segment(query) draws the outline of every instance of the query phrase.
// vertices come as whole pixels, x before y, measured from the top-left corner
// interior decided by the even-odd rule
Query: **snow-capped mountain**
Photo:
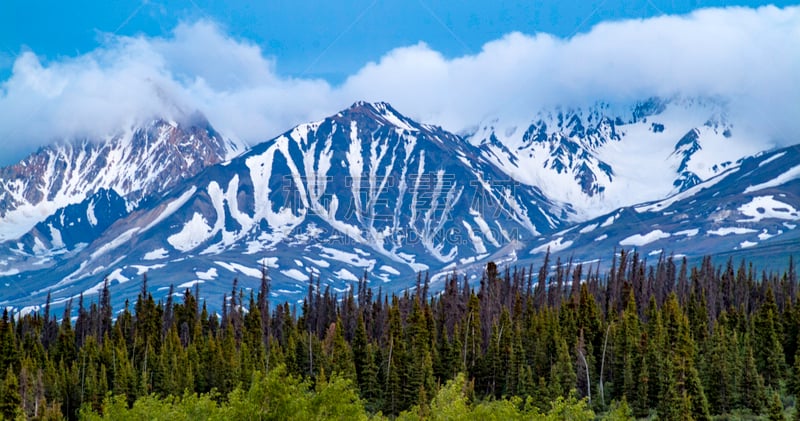
[[[642,256],[676,253],[696,258],[709,254],[740,254],[746,251],[748,256],[763,254],[760,250],[765,250],[782,264],[789,260],[787,254],[796,251],[800,233],[797,229],[800,219],[800,146],[793,146],[749,157],[732,164],[718,175],[665,199],[623,208],[548,236],[542,236],[532,243],[527,257],[540,256],[547,251],[580,261],[603,259],[610,260],[610,251],[619,248],[637,249]]]
[[[531,120],[522,122],[508,121],[498,117],[482,124],[466,138],[481,149],[484,157],[502,168],[509,176],[523,184],[540,187],[546,196],[556,201],[570,204],[576,213],[568,217],[574,222],[580,222],[624,206],[662,198],[687,189],[724,171],[731,163],[770,147],[765,140],[736,126],[727,116],[725,104],[719,100],[676,98],[669,99],[653,98],[627,106],[600,103],[588,108],[557,108],[540,112]]]
[[[237,277],[243,287],[257,287],[263,268],[269,270],[274,300],[302,299],[312,276],[334,292],[347,291],[361,276],[395,291],[412,285],[420,272],[429,272],[434,282],[452,271],[477,277],[489,260],[502,264],[538,264],[546,250],[577,261],[607,259],[614,248],[636,248],[644,255],[674,252],[698,257],[709,253],[769,253],[800,241],[800,156],[795,148],[761,152],[767,142],[734,125],[719,102],[676,98],[668,100],[652,99],[624,108],[602,104],[586,109],[559,109],[540,113],[530,122],[514,125],[499,119],[463,137],[437,127],[414,122],[384,103],[358,103],[328,118],[296,127],[233,158],[240,149],[214,132],[207,123],[191,127],[159,120],[101,143],[84,142],[46,148],[16,166],[0,170],[0,233],[13,240],[0,242],[0,305],[19,309],[42,304],[50,291],[56,305],[80,294],[97,293],[108,278],[116,301],[136,296],[145,272],[152,290],[199,286],[214,309]]]
[[[418,272],[450,270],[512,255],[527,240],[562,227],[561,217],[572,210],[548,199],[536,188],[513,182],[503,171],[482,157],[479,149],[436,126],[419,124],[398,113],[386,103],[359,103],[321,121],[301,125],[231,160],[205,169],[195,177],[177,184],[166,196],[143,205],[109,227],[100,237],[71,255],[57,256],[51,270],[34,270],[13,275],[10,282],[34,285],[31,291],[11,295],[5,303],[18,304],[41,301],[49,289],[60,300],[88,291],[96,291],[107,276],[115,292],[136,291],[136,280],[146,272],[154,288],[175,284],[182,288],[202,282],[203,291],[222,296],[235,276],[258,283],[261,265],[269,267],[275,293],[283,299],[303,297],[311,273],[336,290],[346,290],[367,271],[372,282],[393,282],[386,288],[395,289],[410,285]]]
[[[213,130],[204,118],[195,117],[187,124],[180,124],[173,121],[154,120],[143,126],[130,127],[105,139],[89,139],[64,141],[42,148],[17,164],[0,169],[0,242],[19,238],[58,210],[70,205],[79,203],[102,189],[113,190],[128,202],[128,209],[134,208],[143,198],[166,190],[210,165],[223,161],[241,152],[243,148],[236,143],[225,139]]]

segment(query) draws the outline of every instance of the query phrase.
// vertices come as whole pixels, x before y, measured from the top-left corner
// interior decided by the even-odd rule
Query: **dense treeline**
[[[264,398],[279,376],[302,390],[308,401],[291,403],[308,411],[322,411],[328,395],[342,401],[331,414],[354,405],[363,413],[415,418],[454,408],[442,405],[463,402],[465,411],[513,411],[520,416],[553,413],[559,405],[593,418],[591,411],[625,413],[629,407],[636,417],[658,416],[660,420],[707,419],[719,414],[764,414],[779,420],[800,390],[800,304],[793,260],[784,273],[756,273],[751,264],[731,262],[716,268],[708,257],[696,268],[665,255],[649,266],[638,254],[623,251],[616,255],[610,271],[552,261],[546,256],[541,268],[499,268],[491,262],[475,286],[455,273],[434,287],[421,275],[415,287],[396,296],[371,288],[367,276],[341,296],[315,278],[309,280],[308,293],[300,309],[286,303],[271,308],[269,276],[264,272],[259,290],[246,292],[234,281],[230,296],[224,297],[220,315],[209,312],[197,289],[183,291],[181,301],[171,289],[163,301],[155,302],[144,278],[136,302],[114,313],[107,285],[88,307],[82,296],[74,312],[69,302],[60,318],[50,312],[49,300],[42,312],[16,317],[4,312],[0,327],[0,416],[7,418],[92,418],[92,413],[119,418],[128,407],[168,412],[168,408],[201,406],[222,418],[246,408],[263,412],[279,398]]]

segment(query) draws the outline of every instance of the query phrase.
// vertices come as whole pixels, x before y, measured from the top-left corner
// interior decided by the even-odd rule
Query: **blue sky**
[[[253,42],[260,46],[265,54],[276,58],[276,72],[282,75],[320,77],[336,84],[369,61],[374,61],[393,48],[409,45],[422,41],[448,57],[478,52],[485,43],[514,31],[530,34],[542,32],[564,37],[587,31],[596,23],[611,20],[645,18],[668,14],[684,14],[700,8],[740,5],[753,7],[765,4],[786,5],[790,2],[691,0],[583,0],[496,1],[476,0],[448,1],[426,0],[352,0],[337,2],[313,0],[271,1],[214,0],[70,1],[4,0],[0,5],[0,78],[5,79],[10,74],[14,59],[21,51],[30,50],[45,60],[57,60],[61,57],[84,54],[98,47],[106,34],[161,36],[169,34],[179,22],[209,19],[217,23],[231,36]]]
[[[651,96],[715,97],[725,100],[741,126],[777,143],[796,143],[800,133],[796,122],[800,109],[800,9],[782,2],[766,6],[760,1],[661,0],[517,1],[354,0],[349,2],[204,0],[86,1],[1,0],[0,13],[0,166],[15,162],[42,145],[61,139],[102,139],[153,118],[179,119],[200,111],[222,134],[253,144],[269,139],[299,124],[328,116],[359,100],[386,101],[411,118],[459,133],[499,117],[508,124],[525,124],[541,110],[559,106],[587,106],[600,101],[624,106]]]

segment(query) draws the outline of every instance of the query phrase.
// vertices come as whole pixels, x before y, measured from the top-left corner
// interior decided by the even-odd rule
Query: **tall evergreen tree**
[[[779,393],[777,391],[773,391],[770,395],[770,399],[768,405],[768,421],[786,421],[783,404],[782,404]]]
[[[4,419],[10,420],[17,419],[17,417],[22,415],[21,403],[22,401],[19,391],[19,385],[18,380],[11,367],[7,367],[5,378],[0,389],[0,415],[2,415]]]
[[[671,350],[660,410],[661,416],[665,419],[675,419],[676,414],[681,419],[710,420],[708,404],[695,364],[695,345],[691,337],[688,319],[681,310],[676,296],[672,293],[667,299],[664,306],[664,315],[667,338],[667,345]]]
[[[765,385],[772,388],[777,388],[783,376],[784,364],[784,354],[781,342],[780,323],[778,316],[778,311],[773,292],[772,287],[768,285],[765,300],[759,309],[753,321],[753,328],[754,352],[759,373],[763,373]]]

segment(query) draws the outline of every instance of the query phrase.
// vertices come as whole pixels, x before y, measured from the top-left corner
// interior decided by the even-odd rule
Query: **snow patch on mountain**
[[[112,251],[122,245],[129,241],[134,235],[141,230],[138,228],[131,228],[112,240],[102,245],[90,254],[91,259],[96,259],[100,256]]]
[[[309,277],[309,274],[303,272],[295,268],[285,270],[281,270],[280,273],[292,279],[299,281],[308,281]]]
[[[215,261],[215,264],[233,273],[240,273],[248,277],[260,279],[262,275],[262,273],[260,269],[253,268],[236,262],[231,262]]]
[[[768,181],[747,187],[744,191],[744,193],[750,193],[782,185],[790,181],[800,178],[800,165],[792,167],[773,179]],[[760,163],[763,164],[772,160],[779,158],[784,154],[778,154]]]
[[[95,206],[94,201],[90,201],[87,208],[87,214],[86,212],[88,223],[89,221],[90,225],[94,226],[98,225],[98,221],[94,211]]]
[[[620,240],[619,244],[623,246],[643,246],[648,244],[662,239],[669,238],[671,234],[662,231],[658,229],[649,232],[645,234],[636,234],[625,238]]]
[[[733,167],[703,183],[693,186],[685,191],[674,194],[665,199],[633,207],[638,213],[654,212],[668,209],[674,204],[682,201],[695,195],[704,190],[711,189],[718,183],[723,181],[727,175],[731,174],[737,167]]]
[[[169,254],[167,250],[164,248],[158,248],[158,249],[148,252],[143,256],[143,260],[159,260],[167,258]]]
[[[206,271],[196,271],[195,274],[200,280],[207,281],[211,281],[215,279],[219,276],[217,270],[218,269],[211,267],[213,268],[210,268]]]
[[[151,265],[131,265],[130,267],[136,270],[136,276],[141,276],[148,272],[148,271],[161,269],[167,266],[165,265],[167,264],[155,264]]]
[[[206,281],[200,280],[192,280],[194,281],[185,282],[178,285],[177,287],[179,290],[183,290],[195,287],[195,286],[203,283]]]
[[[739,222],[758,222],[764,219],[768,218],[790,220],[796,220],[800,219],[798,212],[794,207],[786,203],[776,199],[773,195],[761,196],[755,197],[749,202],[737,208],[741,214],[749,218],[737,220]]]
[[[192,250],[208,239],[212,233],[212,227],[210,227],[205,217],[199,213],[195,212],[192,218],[186,223],[181,231],[168,237],[166,241],[177,250],[184,252]]]
[[[786,153],[787,152],[781,152],[776,154],[775,154],[769,158],[760,162],[758,165],[761,167],[783,157]]]
[[[711,235],[721,236],[734,235],[741,235],[753,233],[757,232],[756,230],[748,228],[740,227],[723,227],[718,229],[712,230],[708,230],[707,233]]]
[[[357,282],[360,280],[358,277],[348,270],[344,268],[334,272],[334,275],[338,278],[342,280],[347,281]]]
[[[566,249],[570,247],[573,243],[573,241],[564,241],[564,237],[559,237],[544,244],[538,246],[531,250],[531,254],[538,254],[546,252],[549,250],[551,252],[558,252]]]

